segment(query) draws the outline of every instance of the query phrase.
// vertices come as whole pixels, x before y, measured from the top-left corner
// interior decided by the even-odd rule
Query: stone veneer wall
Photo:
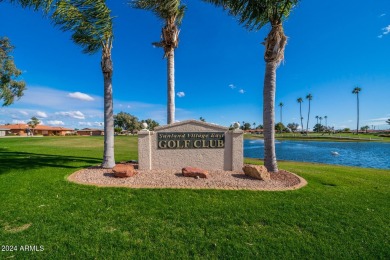
[[[238,129],[230,130],[228,128],[194,120],[189,120],[173,124],[156,128],[156,131],[142,130],[138,132],[138,151],[139,169],[170,169],[181,170],[181,168],[188,166],[197,167],[208,170],[216,170],[241,171],[243,166],[243,131]],[[165,132],[225,132],[225,147],[220,149],[209,149],[205,148],[197,149],[157,149],[157,133],[162,133]]]

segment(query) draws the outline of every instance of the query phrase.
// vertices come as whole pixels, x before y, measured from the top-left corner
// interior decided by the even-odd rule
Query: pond
[[[306,162],[312,162],[360,167],[369,168],[373,168],[390,169],[390,143],[366,142],[327,142],[305,141],[277,141],[275,142],[277,159]],[[259,139],[260,140],[244,140],[244,156],[251,158],[264,158],[264,141]]]

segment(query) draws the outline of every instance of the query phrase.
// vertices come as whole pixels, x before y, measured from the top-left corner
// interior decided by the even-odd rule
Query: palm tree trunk
[[[264,82],[263,95],[263,121],[264,133],[264,164],[269,172],[278,172],[278,168],[276,159],[275,144],[275,112],[274,107],[275,101],[276,79],[276,74],[277,62],[266,62],[266,66]]]
[[[356,133],[358,136],[359,132],[358,132],[359,130],[359,96],[358,96],[359,94],[357,93],[357,126]]]
[[[112,168],[115,166],[114,149],[114,124],[113,109],[112,86],[112,76],[113,68],[111,58],[110,56],[103,56],[101,65],[104,78],[104,153],[102,167],[105,168]]]
[[[308,135],[308,128],[309,122],[310,108],[310,99],[309,101],[309,107],[308,112],[307,125],[306,132]]]
[[[168,90],[167,97],[168,98],[167,103],[167,124],[171,124],[175,122],[175,77],[174,56],[174,50],[173,50],[168,54],[167,59],[167,77],[168,83],[167,81],[168,86]]]
[[[301,131],[303,132],[304,131],[303,126],[302,110],[301,109],[301,102],[300,104],[300,113],[301,127]]]

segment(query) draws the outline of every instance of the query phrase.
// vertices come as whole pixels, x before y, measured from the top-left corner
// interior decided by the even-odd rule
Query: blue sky
[[[365,1],[359,0],[330,1],[306,0],[297,5],[284,25],[285,33],[288,37],[284,62],[277,71],[276,105],[283,102],[283,123],[299,122],[299,104],[295,101],[300,97],[304,98],[309,92],[314,96],[311,105],[310,128],[315,124],[315,115],[328,117],[328,126],[356,128],[356,96],[350,93],[355,86],[360,86],[360,125],[367,125],[382,129],[390,128],[385,122],[390,116],[390,0]],[[263,57],[264,47],[260,44],[269,32],[268,25],[258,32],[249,32],[223,11],[199,0],[183,1],[188,8],[181,27],[179,47],[176,51],[176,120],[197,119],[202,116],[209,122],[227,126],[236,121],[262,124],[262,93],[265,64]],[[39,117],[44,124],[78,128],[91,127],[101,127],[103,120],[103,80],[100,68],[100,54],[86,55],[70,39],[70,34],[62,32],[39,12],[24,9],[3,2],[0,6],[0,36],[8,36],[16,48],[13,54],[17,67],[24,72],[22,78],[26,81],[28,89],[23,97],[11,106],[0,108],[0,124],[6,123],[27,122],[33,116]],[[115,36],[113,54],[114,69],[113,84],[115,113],[125,111],[142,119],[151,118],[163,125],[166,121],[166,60],[162,59],[163,49],[152,47],[151,43],[159,40],[162,23],[151,12],[131,9],[122,1],[109,0],[107,3],[115,17],[114,30]],[[307,119],[308,103],[305,99],[302,108],[305,123]],[[279,107],[276,106],[276,122],[280,121]]]

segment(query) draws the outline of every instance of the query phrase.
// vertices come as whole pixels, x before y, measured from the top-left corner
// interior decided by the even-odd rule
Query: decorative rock
[[[136,172],[134,168],[134,165],[130,164],[118,164],[112,169],[115,177],[122,178],[131,177],[137,174],[137,170]]]
[[[182,168],[182,172],[183,176],[188,177],[203,178],[207,178],[208,175],[208,171],[199,168],[191,167],[184,167],[186,168]]]
[[[261,165],[244,165],[243,170],[245,174],[246,175],[257,179],[266,181],[270,180],[270,174],[267,170],[265,166]]]

